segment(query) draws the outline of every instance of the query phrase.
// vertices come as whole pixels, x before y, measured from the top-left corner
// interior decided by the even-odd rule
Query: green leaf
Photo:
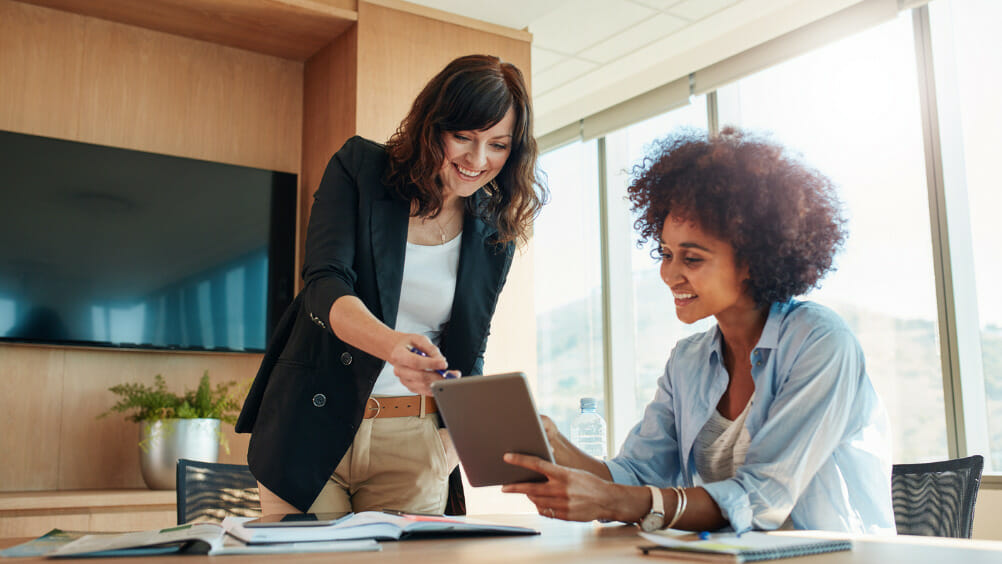
[[[251,382],[250,380],[240,387],[235,380],[218,384],[213,390],[207,370],[203,374],[196,390],[186,390],[182,396],[168,391],[166,383],[160,374],[155,375],[153,385],[148,385],[141,383],[126,383],[113,386],[108,390],[118,397],[117,403],[97,417],[104,417],[112,413],[121,413],[130,421],[139,422],[175,418],[210,418],[219,419],[227,423],[234,424],[241,407],[243,398]]]

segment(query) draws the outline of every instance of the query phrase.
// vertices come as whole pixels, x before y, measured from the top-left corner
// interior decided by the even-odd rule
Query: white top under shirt
[[[750,435],[744,424],[752,402],[750,400],[744,409],[733,422],[714,409],[709,419],[697,435],[695,441],[694,452],[697,471],[704,482],[709,483],[725,480],[735,476],[737,468],[744,463],[750,441]]]
[[[754,400],[750,400],[740,415],[732,422],[714,409],[708,421],[696,436],[694,447],[694,453],[697,471],[704,483],[718,482],[734,477],[738,467],[744,463],[750,442],[750,435],[745,425],[745,421]],[[788,517],[778,529],[788,530],[793,528],[792,518]]]
[[[401,332],[423,334],[438,346],[443,326],[450,320],[456,285],[462,233],[444,244],[430,246],[407,243],[405,257],[399,306],[394,329]],[[413,395],[396,376],[392,365],[386,362],[375,383],[372,395],[387,396]]]

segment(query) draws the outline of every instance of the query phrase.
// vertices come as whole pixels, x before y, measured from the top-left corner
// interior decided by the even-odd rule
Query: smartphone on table
[[[305,513],[273,514],[265,515],[261,517],[244,523],[243,526],[252,528],[261,527],[293,527],[326,526],[335,524],[352,515],[352,512],[339,512],[335,513]]]

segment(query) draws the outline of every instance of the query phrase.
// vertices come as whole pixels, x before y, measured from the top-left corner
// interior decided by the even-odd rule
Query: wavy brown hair
[[[435,217],[440,212],[444,200],[439,172],[444,159],[442,133],[457,131],[477,131],[491,128],[503,119],[509,108],[514,109],[515,121],[509,155],[502,169],[494,180],[498,189],[480,190],[484,198],[467,198],[467,211],[478,215],[498,230],[495,242],[501,244],[513,241],[523,245],[529,238],[532,223],[548,196],[537,169],[538,148],[532,133],[532,106],[521,71],[512,64],[490,55],[468,55],[453,60],[426,85],[415,100],[409,112],[387,143],[389,162],[386,180],[401,196],[416,204],[416,215]]]
[[[749,269],[749,278],[745,282],[748,293],[760,306],[788,300],[813,288],[833,266],[833,258],[846,239],[845,221],[833,181],[794,157],[774,141],[729,127],[716,136],[708,136],[705,131],[683,129],[659,141],[633,172],[634,178],[627,191],[638,217],[634,225],[641,235],[640,244],[649,239],[659,243],[665,219],[668,215],[696,223],[702,229],[730,243],[734,249],[736,261]]]

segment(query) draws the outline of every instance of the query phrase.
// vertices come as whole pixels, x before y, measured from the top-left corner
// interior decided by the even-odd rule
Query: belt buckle
[[[374,418],[378,417],[382,407],[380,403],[377,399],[373,397],[369,397],[366,403],[365,412],[362,419],[367,419]],[[370,408],[370,401],[375,406]],[[375,413],[369,414],[374,411]]]

